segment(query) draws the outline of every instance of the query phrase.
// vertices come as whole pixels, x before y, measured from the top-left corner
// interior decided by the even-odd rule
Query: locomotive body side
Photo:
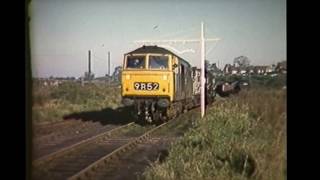
[[[182,109],[188,109],[192,108],[193,104],[192,105],[193,91],[193,80],[191,75],[192,73],[192,69],[190,64],[186,61],[176,56],[175,57],[177,66],[175,70],[174,84],[175,88],[175,101],[177,102],[181,102],[183,105]]]

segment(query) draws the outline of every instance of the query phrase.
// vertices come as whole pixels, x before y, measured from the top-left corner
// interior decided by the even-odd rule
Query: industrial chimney
[[[108,74],[110,77],[110,51],[108,51]]]
[[[91,72],[91,52],[89,49],[88,56],[88,74],[90,78]]]

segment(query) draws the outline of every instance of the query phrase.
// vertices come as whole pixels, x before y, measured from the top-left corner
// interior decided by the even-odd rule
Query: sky
[[[111,74],[115,67],[122,64],[124,54],[143,45],[133,42],[139,40],[153,40],[200,39],[201,22],[204,22],[205,30],[205,38],[220,38],[218,42],[206,42],[206,59],[213,63],[217,63],[221,69],[227,63],[233,63],[233,59],[239,56],[247,56],[253,65],[270,65],[286,59],[286,0],[207,0],[194,1],[188,0],[159,1],[153,0],[118,0],[94,0],[90,1],[78,0],[32,0],[29,6],[30,26],[30,38],[32,73],[33,77],[48,77],[52,76],[59,77],[78,77],[83,76],[85,71],[88,71],[88,50],[91,50],[92,71],[96,77],[104,76],[108,71],[108,51],[110,52],[111,66]],[[172,49],[171,50],[194,66],[200,66],[200,43],[178,43],[165,45],[181,51],[188,49],[193,49],[194,53],[190,52],[179,54]]]

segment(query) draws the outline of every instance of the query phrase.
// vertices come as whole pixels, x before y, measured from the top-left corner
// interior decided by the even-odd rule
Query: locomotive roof
[[[170,51],[164,48],[156,46],[143,46],[139,48],[132,51],[128,53],[126,53],[126,55],[129,54],[151,53],[167,54],[171,54],[178,57],[180,59],[186,63],[191,66],[187,61]]]

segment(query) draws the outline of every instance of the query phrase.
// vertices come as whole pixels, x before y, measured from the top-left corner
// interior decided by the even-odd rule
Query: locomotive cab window
[[[156,56],[150,55],[149,58],[149,68],[152,69],[168,69],[168,56]]]
[[[127,56],[126,64],[126,68],[138,69],[142,69],[145,68],[145,60],[146,62],[145,58],[146,60],[145,56]]]

